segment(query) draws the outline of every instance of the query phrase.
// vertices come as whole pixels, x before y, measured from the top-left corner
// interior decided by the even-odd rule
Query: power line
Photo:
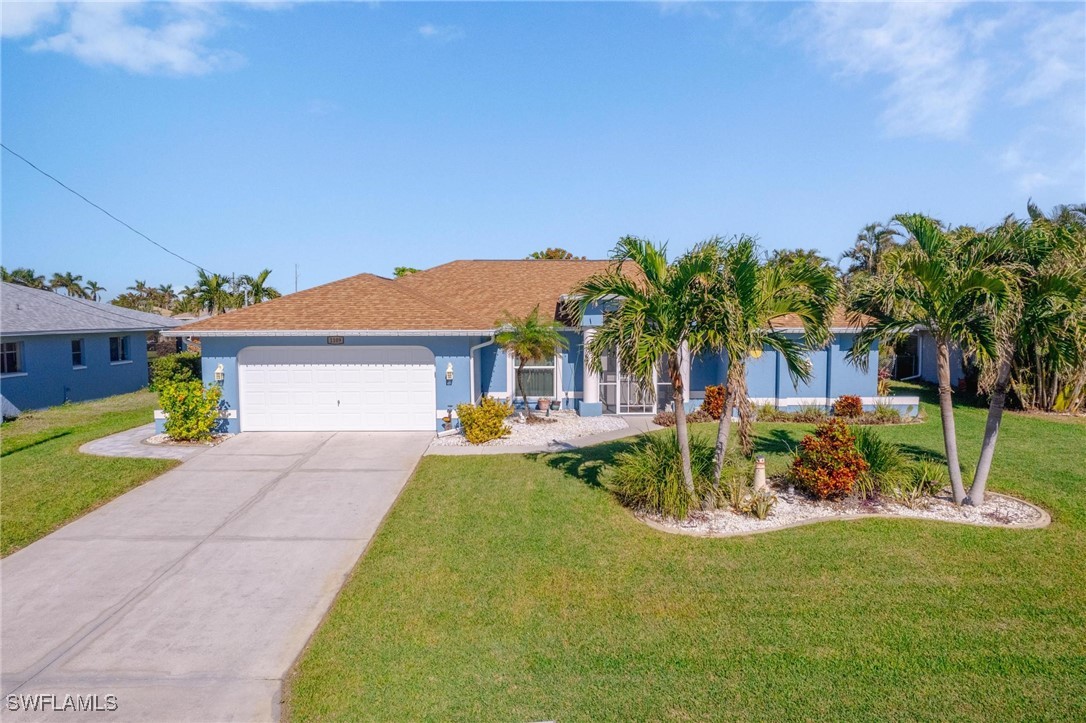
[[[205,268],[173,251],[114,215],[104,208],[64,183],[57,178],[40,168],[31,161],[4,144],[0,143],[1,147],[25,163],[33,169],[56,183],[85,202],[162,250],[200,270],[209,273]]]

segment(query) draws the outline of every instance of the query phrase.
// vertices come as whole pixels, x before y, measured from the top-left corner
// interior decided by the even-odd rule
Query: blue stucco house
[[[513,396],[515,361],[494,343],[501,317],[523,315],[536,308],[562,322],[564,297],[589,275],[606,270],[608,261],[570,260],[521,260],[513,261],[456,261],[395,279],[362,274],[176,328],[166,334],[200,338],[205,381],[222,384],[225,426],[229,431],[350,430],[437,430],[458,404],[475,402],[483,395],[507,399]],[[603,373],[593,373],[585,363],[585,343],[601,320],[605,309],[592,309],[579,327],[566,323],[569,347],[554,358],[529,362],[525,382],[530,398],[556,400],[581,414],[652,414],[675,403],[665,375],[646,390],[623,373],[615,358],[605,359]],[[780,360],[769,350],[750,365],[748,385],[754,401],[788,408],[829,404],[840,394],[858,394],[870,408],[877,400],[877,349],[871,348],[869,370],[863,373],[843,360],[855,338],[855,330],[840,313],[835,320],[833,343],[808,355],[816,375],[811,383],[794,386]],[[685,361],[688,409],[699,405],[707,385],[723,383],[728,369],[724,360],[712,353]]]
[[[148,384],[147,335],[178,324],[166,317],[4,282],[0,291],[0,395],[16,410],[39,409],[64,403],[89,400],[138,390]]]

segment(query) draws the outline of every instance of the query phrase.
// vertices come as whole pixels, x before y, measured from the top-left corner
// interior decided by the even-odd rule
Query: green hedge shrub
[[[659,426],[668,427],[674,427],[676,424],[676,416],[674,411],[661,411],[656,414],[653,419],[653,423]],[[711,422],[713,419],[701,406],[699,408],[687,414],[687,420],[688,424]]]
[[[160,405],[167,416],[165,424],[165,431],[172,439],[180,441],[197,441],[209,439],[212,435],[220,418],[221,389],[216,384],[206,389],[200,381],[165,382],[159,391]]]
[[[457,405],[457,413],[465,438],[473,444],[480,444],[508,436],[512,429],[504,422],[512,413],[512,406],[489,397],[483,396],[478,406],[463,404]]]
[[[156,358],[150,362],[150,390],[157,392],[167,383],[198,381],[202,380],[201,354],[193,352],[181,352]]]

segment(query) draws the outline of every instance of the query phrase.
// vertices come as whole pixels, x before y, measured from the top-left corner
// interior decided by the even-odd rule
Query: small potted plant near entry
[[[544,397],[540,397],[537,402],[536,408],[541,411],[549,409],[550,405],[550,400]]]
[[[550,409],[553,411],[557,411],[561,410],[561,399],[555,399],[550,401]]]

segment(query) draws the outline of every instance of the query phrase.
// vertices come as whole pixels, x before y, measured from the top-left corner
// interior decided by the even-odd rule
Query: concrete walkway
[[[426,450],[425,455],[446,456],[496,455],[505,454],[529,454],[566,451],[634,436],[662,428],[652,422],[652,417],[647,415],[630,415],[623,417],[629,427],[544,445],[506,445],[484,446],[440,446],[432,445]]]
[[[281,683],[415,467],[433,435],[426,433],[247,433],[207,449],[168,472],[1,561],[2,603],[0,638],[5,721],[41,718],[10,711],[7,696],[55,695],[58,707],[67,695],[116,696],[116,712],[55,713],[47,718],[65,720],[185,721],[278,720]]]
[[[80,453],[102,456],[171,459],[186,460],[209,449],[212,445],[151,445],[143,441],[155,435],[155,424],[152,423],[87,442],[79,448]]]

